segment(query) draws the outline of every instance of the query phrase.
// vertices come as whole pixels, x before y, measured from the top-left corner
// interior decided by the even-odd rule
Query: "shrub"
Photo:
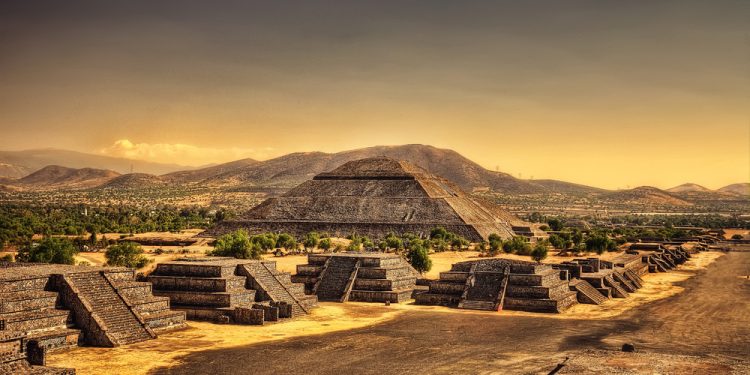
[[[318,246],[319,248],[325,250],[323,251],[328,251],[332,246],[332,242],[330,238],[323,238],[319,241]]]
[[[14,262],[14,258],[12,254],[5,254],[0,258],[0,262]]]
[[[260,246],[251,242],[247,231],[241,229],[234,232],[219,237],[216,243],[215,249],[212,253],[212,255],[221,256],[228,256],[243,259],[261,259],[261,250]]]
[[[547,245],[545,241],[537,242],[533,249],[531,250],[530,255],[533,260],[539,263],[543,260],[547,258],[548,253],[548,249]]]
[[[23,262],[53,263],[58,264],[67,264],[71,265],[75,264],[74,256],[79,252],[72,242],[66,238],[58,238],[46,237],[39,244],[32,243],[23,247],[18,254],[18,260]]]
[[[407,254],[407,259],[410,264],[420,273],[428,272],[432,267],[432,262],[430,258],[427,249],[419,242],[410,244],[410,248]]]
[[[316,232],[309,232],[305,237],[302,242],[305,249],[307,251],[314,249],[318,244],[320,241],[320,237],[318,233]]]
[[[143,267],[150,263],[150,260],[143,255],[144,251],[139,245],[133,242],[124,242],[116,245],[113,245],[108,248],[105,253],[105,257],[107,261],[107,265],[112,266],[129,267],[138,269]]]
[[[734,234],[731,238],[731,239],[736,240],[742,240],[744,238],[743,235],[739,234]]]
[[[528,255],[531,250],[531,246],[524,236],[513,236],[513,237],[503,242],[502,245],[503,250],[507,253],[514,253],[520,255]]]

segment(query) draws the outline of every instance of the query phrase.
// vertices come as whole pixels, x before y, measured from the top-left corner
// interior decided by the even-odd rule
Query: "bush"
[[[297,246],[297,242],[295,238],[289,234],[285,233],[281,233],[278,237],[276,243],[276,248],[283,248],[287,250],[287,251],[292,250],[296,250]]]
[[[67,264],[71,265],[75,264],[74,256],[80,251],[74,246],[73,242],[65,238],[58,238],[46,237],[38,244],[32,244],[22,247],[18,254],[18,261],[25,262],[51,263],[60,264]]]
[[[319,241],[318,246],[319,248],[325,251],[328,251],[332,246],[332,242],[330,238],[323,238]]]
[[[429,256],[427,249],[422,245],[421,241],[414,243],[413,241],[410,245],[410,248],[407,254],[407,259],[414,269],[421,273],[428,272],[432,267],[432,262]]]
[[[526,255],[530,254],[531,250],[531,246],[524,236],[515,236],[503,242],[502,245],[503,250],[507,253],[514,253],[520,255]]]
[[[539,263],[543,260],[547,258],[548,253],[548,249],[546,241],[541,241],[537,242],[533,249],[531,250],[530,255],[533,260]]]
[[[12,254],[5,254],[0,258],[0,262],[14,262],[14,258]]]
[[[302,242],[305,249],[307,251],[314,249],[319,243],[320,241],[320,237],[318,233],[316,232],[309,232],[305,237]]]
[[[153,251],[153,253],[156,255],[161,255],[165,252],[164,251],[162,248],[158,248]]]
[[[234,232],[219,237],[216,243],[215,249],[212,253],[212,255],[233,257],[241,259],[261,259],[262,250],[259,245],[252,243],[250,239],[247,231],[241,229]]]
[[[105,253],[105,257],[109,266],[116,266],[134,268],[138,269],[143,267],[150,263],[150,260],[143,255],[144,251],[139,245],[133,242],[123,242],[116,245],[110,246]]]
[[[403,249],[404,245],[402,239],[398,237],[395,234],[391,233],[386,236],[384,241],[386,246],[386,249],[399,250]]]
[[[616,249],[616,243],[603,234],[594,234],[586,239],[584,243],[586,251],[593,251],[601,255],[604,251]]]
[[[744,238],[743,235],[739,234],[734,234],[731,238],[731,239],[736,240],[742,240]]]

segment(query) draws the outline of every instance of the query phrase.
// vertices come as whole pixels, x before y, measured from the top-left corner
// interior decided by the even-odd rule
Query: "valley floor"
[[[263,327],[224,325],[190,322],[190,329],[162,335],[159,339],[118,348],[82,348],[50,356],[48,365],[76,367],[79,374],[171,374],[358,373],[364,374],[437,373],[548,373],[560,363],[566,363],[559,373],[722,373],[750,371],[750,363],[746,357],[750,347],[750,253],[701,253],[675,273],[646,275],[646,286],[624,301],[610,301],[601,307],[580,305],[563,314],[555,315],[504,311],[499,313],[466,311],[432,306],[323,303],[312,315],[281,324],[269,324]],[[638,353],[623,353],[618,350],[625,342],[636,344]]]

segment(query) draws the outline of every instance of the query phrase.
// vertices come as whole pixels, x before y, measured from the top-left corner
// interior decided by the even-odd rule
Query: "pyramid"
[[[300,236],[311,231],[326,232],[335,236],[346,236],[354,233],[380,239],[392,232],[397,234],[410,233],[424,236],[436,227],[442,227],[473,241],[485,240],[493,232],[505,238],[515,235],[511,226],[524,224],[510,214],[493,205],[480,202],[450,182],[408,162],[382,157],[376,157],[348,162],[329,172],[322,173],[294,188],[281,196],[270,198],[234,220],[222,222],[208,233],[216,236],[242,227],[252,233],[275,232],[285,232]]]

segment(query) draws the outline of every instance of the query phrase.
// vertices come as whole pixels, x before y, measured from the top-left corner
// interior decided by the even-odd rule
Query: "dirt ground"
[[[504,311],[499,313],[467,311],[434,306],[324,303],[309,316],[282,323],[262,326],[240,326],[190,322],[190,329],[162,335],[159,339],[113,349],[81,348],[50,356],[48,365],[75,367],[79,374],[194,374],[215,373],[250,374],[303,372],[308,373],[546,373],[570,357],[560,373],[696,373],[687,370],[730,370],[716,373],[749,370],[746,355],[750,350],[750,280],[739,278],[750,270],[750,253],[702,253],[677,272],[646,275],[646,286],[625,300],[612,300],[599,307],[579,305],[560,315]],[[636,343],[639,353],[623,353],[618,350],[624,342]]]

